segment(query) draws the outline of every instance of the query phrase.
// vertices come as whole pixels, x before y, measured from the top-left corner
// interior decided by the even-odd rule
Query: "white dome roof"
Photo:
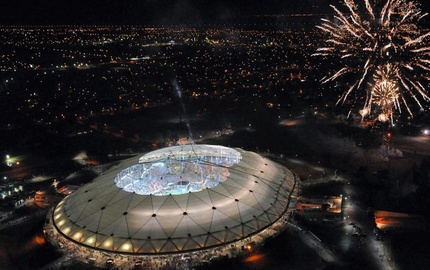
[[[142,254],[157,254],[188,251],[208,248],[242,239],[260,231],[275,222],[287,210],[289,197],[294,185],[294,176],[288,169],[257,154],[239,149],[233,149],[220,146],[198,145],[185,145],[166,148],[151,152],[143,156],[137,156],[123,161],[67,197],[58,204],[53,213],[53,222],[57,230],[65,237],[77,243],[96,249],[123,253]],[[203,151],[207,157],[226,151],[238,159],[226,165],[210,163],[214,168],[220,167],[229,172],[222,171],[224,177],[209,188],[203,186],[201,190],[182,191],[176,195],[141,195],[118,184],[118,176],[128,168],[147,162],[165,162],[172,159],[180,160],[183,167],[198,160],[208,166],[207,160],[201,161]],[[146,181],[144,174],[139,181]],[[180,175],[186,177],[186,171]],[[202,174],[204,179],[209,174]]]

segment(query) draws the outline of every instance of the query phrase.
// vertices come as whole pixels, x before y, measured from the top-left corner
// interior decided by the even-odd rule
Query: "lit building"
[[[75,192],[62,200],[51,212],[47,226],[48,238],[54,243],[60,243],[65,248],[85,250],[89,252],[100,252],[125,257],[170,255],[208,252],[222,248],[242,247],[248,241],[260,242],[278,233],[289,208],[291,196],[296,196],[297,187],[295,175],[285,167],[253,152],[219,146],[189,144],[165,148],[124,160]]]

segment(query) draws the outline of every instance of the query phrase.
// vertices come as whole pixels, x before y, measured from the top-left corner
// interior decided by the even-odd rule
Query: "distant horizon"
[[[244,21],[218,22],[192,23],[165,24],[161,23],[130,23],[126,22],[116,23],[53,23],[26,23],[4,24],[0,23],[0,27],[4,28],[23,27],[51,27],[70,27],[74,26],[97,27],[118,26],[129,27],[181,27],[204,26],[215,26],[236,25],[240,25],[255,24],[255,21],[248,21],[242,20]],[[309,18],[311,17],[318,18],[329,15],[331,13],[306,14],[302,13],[297,13],[293,14],[276,14],[254,15],[248,18],[254,18],[260,20],[264,19],[268,20],[272,18],[286,18],[295,19],[299,20],[303,18]],[[277,23],[282,24],[285,22],[277,20],[279,21],[274,21],[271,23]]]

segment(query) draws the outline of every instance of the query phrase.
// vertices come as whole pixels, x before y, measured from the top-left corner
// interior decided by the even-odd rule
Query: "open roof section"
[[[190,144],[188,145],[176,146],[165,148],[151,152],[143,156],[139,159],[139,163],[126,168],[119,173],[115,178],[115,182],[118,187],[128,192],[134,192],[141,195],[155,195],[159,196],[168,195],[177,195],[192,192],[197,192],[203,189],[214,187],[228,178],[229,174],[228,168],[235,164],[239,163],[241,156],[237,150],[221,146],[201,145]]]

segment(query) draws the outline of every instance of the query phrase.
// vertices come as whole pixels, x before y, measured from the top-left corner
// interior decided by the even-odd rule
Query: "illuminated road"
[[[396,136],[398,135],[391,137],[391,142],[389,143],[403,152],[418,155],[428,156],[430,153],[430,136],[415,136],[417,137],[411,136]]]
[[[382,241],[377,241],[374,236],[373,233],[375,227],[374,218],[369,216],[368,211],[363,209],[350,199],[354,197],[354,192],[351,186],[347,184],[345,187],[346,198],[345,203],[344,213],[345,219],[344,226],[349,226],[350,228],[345,228],[353,234],[354,234],[354,229],[357,234],[356,236],[359,240],[359,245],[367,249],[374,259],[374,263],[378,269],[396,269],[391,255],[389,251]],[[361,233],[364,236],[360,236]]]
[[[292,162],[288,162],[297,165],[289,166],[294,171],[294,167],[301,166],[300,170],[304,171],[307,169],[314,172],[313,177],[302,182],[302,187],[316,185],[336,181],[344,183],[344,192],[343,196],[344,200],[343,206],[344,216],[344,220],[341,224],[343,233],[333,237],[340,237],[338,244],[335,244],[335,250],[343,254],[348,257],[355,253],[351,250],[361,250],[360,255],[356,256],[367,256],[364,254],[371,254],[369,262],[377,269],[397,269],[394,261],[389,251],[390,250],[384,242],[377,241],[373,234],[373,230],[375,226],[373,217],[368,215],[368,211],[359,207],[351,198],[355,198],[353,188],[349,183],[348,177],[338,174],[326,174],[322,177],[317,177],[323,174],[315,173],[315,166],[304,161],[297,161]],[[342,265],[342,261],[346,258],[341,258],[341,254],[326,252],[331,250],[325,246],[329,243],[324,243],[310,232],[302,233],[306,230],[300,227],[300,237],[305,244],[317,251],[318,255],[327,262],[335,262]],[[329,168],[318,167],[318,171],[330,172]],[[355,232],[360,231],[362,235],[355,234]]]

